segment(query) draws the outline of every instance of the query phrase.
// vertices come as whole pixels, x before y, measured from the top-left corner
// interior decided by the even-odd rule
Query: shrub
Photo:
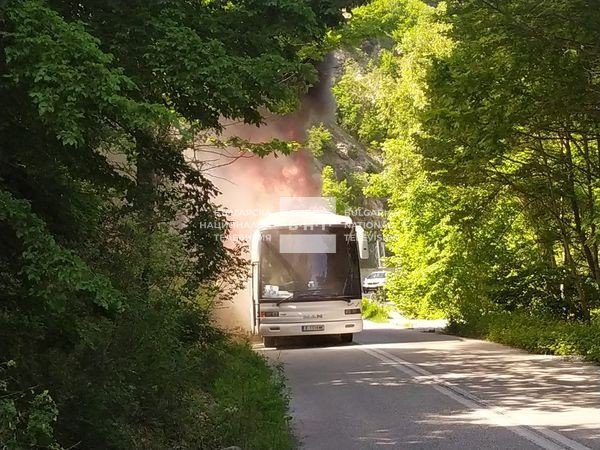
[[[280,381],[262,359],[252,353],[248,347],[234,344],[211,324],[208,307],[214,286],[196,281],[197,271],[183,236],[171,227],[158,225],[151,234],[132,217],[124,220],[107,212],[103,223],[98,226],[99,252],[87,261],[59,244],[25,201],[19,201],[0,190],[0,225],[9,217],[22,248],[22,255],[8,260],[0,258],[4,271],[0,279],[4,295],[0,316],[0,357],[11,364],[0,365],[0,442],[11,448],[68,448],[77,445],[87,449],[212,449],[234,444],[247,448],[269,448],[254,443],[266,436],[281,447],[289,438]],[[225,421],[221,420],[229,410],[237,412]],[[233,399],[228,392],[236,392],[241,395]],[[251,422],[233,427],[239,420]],[[253,407],[255,416],[248,412]]]
[[[55,403],[47,391],[36,392],[34,388],[19,392],[12,391],[8,380],[4,379],[6,369],[14,366],[14,360],[0,365],[0,449],[45,448],[52,450],[60,450],[61,448],[54,439],[54,426],[58,413]]]
[[[600,363],[600,322],[594,322],[590,324],[572,321],[565,321],[541,317],[534,317],[521,311],[512,313],[505,312],[488,314],[477,318],[471,318],[461,322],[454,321],[449,324],[447,331],[468,337],[480,338],[524,349],[533,353],[580,356],[589,361]]]
[[[321,123],[321,124],[314,126],[308,130],[308,135],[307,139],[306,146],[316,158],[323,156],[327,150],[329,150],[332,146],[332,136],[330,131]]]
[[[228,345],[228,350],[224,355],[224,367],[209,391],[218,402],[214,411],[213,421],[222,447],[238,446],[244,449],[284,450],[293,448],[293,439],[289,429],[288,399],[281,366],[270,367],[264,357],[256,353],[248,345],[236,343]]]
[[[364,319],[370,320],[374,322],[388,322],[389,316],[390,308],[378,301],[369,299],[367,298],[363,298],[362,303],[362,315]]]
[[[337,181],[333,167],[329,166],[325,166],[322,171],[321,177],[322,179],[322,187],[321,192],[324,197],[333,197],[336,201],[336,212],[339,214],[345,214],[348,209],[349,209],[352,202],[352,190],[346,179],[339,181]]]

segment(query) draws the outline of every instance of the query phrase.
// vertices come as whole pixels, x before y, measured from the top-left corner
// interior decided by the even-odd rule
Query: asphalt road
[[[291,392],[291,412],[294,428],[301,448],[334,450],[365,449],[575,449],[600,449],[600,367],[561,358],[529,354],[496,344],[415,330],[375,328],[360,332],[353,345],[342,345],[333,339],[292,341],[284,348],[263,350],[270,359],[283,363]]]

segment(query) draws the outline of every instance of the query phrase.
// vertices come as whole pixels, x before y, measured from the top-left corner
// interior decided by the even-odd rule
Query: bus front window
[[[272,300],[290,297],[299,298],[303,296],[318,297],[360,297],[360,279],[356,243],[349,238],[350,229],[342,227],[329,227],[324,231],[312,232],[284,229],[270,230],[262,241],[260,271],[261,299]]]

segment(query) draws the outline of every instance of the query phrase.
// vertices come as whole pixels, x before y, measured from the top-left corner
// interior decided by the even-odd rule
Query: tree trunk
[[[591,276],[598,284],[599,280],[599,274],[596,269],[592,252],[588,244],[587,237],[583,229],[582,224],[581,212],[575,187],[573,158],[572,155],[571,143],[568,137],[564,137],[562,142],[565,153],[567,170],[566,191],[573,215],[576,235],[583,253]],[[589,320],[590,314],[590,306],[588,296],[577,275],[575,264],[569,250],[569,257],[570,263],[575,270],[576,282],[581,302],[582,320]]]
[[[146,132],[137,132],[136,137],[137,165],[136,166],[136,190],[134,198],[134,206],[140,213],[140,218],[144,227],[148,232],[152,232],[154,228],[154,212],[156,204],[155,192],[156,180],[154,167],[149,156],[154,143],[152,137]]]
[[[136,149],[137,153],[136,176],[136,190],[133,201],[134,203],[134,208],[138,210],[139,214],[140,223],[146,234],[148,239],[150,239],[155,227],[155,218],[156,195],[155,191],[156,183],[155,169],[150,156],[154,142],[150,134],[141,131],[136,134]],[[143,296],[148,297],[151,282],[149,262],[151,257],[150,250],[150,246],[142,246],[143,265],[140,282]]]

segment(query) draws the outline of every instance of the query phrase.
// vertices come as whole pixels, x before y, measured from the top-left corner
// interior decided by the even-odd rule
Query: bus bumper
[[[290,336],[313,335],[330,335],[337,334],[356,333],[362,331],[363,327],[363,321],[360,319],[356,320],[346,320],[326,322],[292,323],[271,323],[259,325],[259,335],[264,336]]]

